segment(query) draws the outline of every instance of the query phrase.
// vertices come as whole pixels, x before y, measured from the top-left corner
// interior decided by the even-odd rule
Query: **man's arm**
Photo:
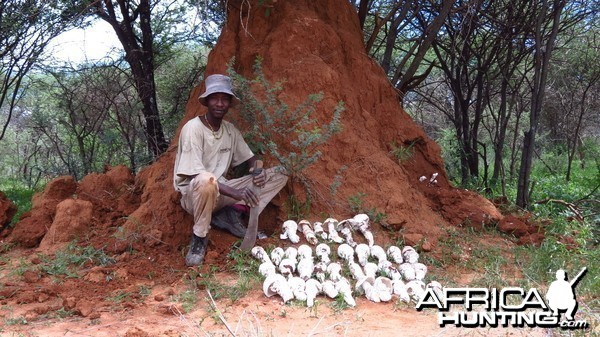
[[[227,196],[237,200],[243,200],[248,206],[253,207],[257,205],[259,200],[257,195],[253,191],[253,190],[247,187],[241,189],[237,189],[218,182],[219,190],[220,193]]]

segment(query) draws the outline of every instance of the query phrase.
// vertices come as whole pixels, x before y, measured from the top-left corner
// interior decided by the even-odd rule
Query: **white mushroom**
[[[419,176],[419,181],[422,182],[423,182],[428,179],[427,178],[426,176],[421,176],[420,178]]]
[[[350,228],[346,227],[342,227],[339,231],[341,233],[345,240],[348,245],[352,247],[355,247],[357,244],[354,240],[352,236],[352,232]]]
[[[285,277],[279,274],[272,274],[265,279],[263,283],[263,293],[268,297],[276,295],[280,295],[285,303],[290,300],[294,298],[293,293]]]
[[[317,245],[315,249],[315,254],[321,261],[327,263],[327,265],[330,261],[330,256],[329,258],[331,248],[327,245],[328,244],[322,243],[318,245]]]
[[[333,262],[327,266],[327,274],[329,275],[329,279],[335,281],[339,280],[341,277],[341,265],[337,263]]]
[[[299,237],[297,233],[298,228],[298,224],[294,221],[292,220],[288,220],[283,223],[282,228],[282,234],[280,234],[280,239],[288,239],[293,243],[298,243],[299,241]]]
[[[322,284],[322,292],[327,296],[332,299],[336,298],[338,294],[338,290],[336,289],[335,282],[331,280],[325,280]]]
[[[310,279],[305,282],[305,288],[307,307],[312,307],[314,304],[314,300],[318,294],[322,291],[322,284],[318,281],[314,279]]]
[[[387,302],[391,300],[393,291],[392,281],[389,278],[381,276],[375,279],[374,287],[376,288],[379,293],[380,300],[383,302]]]
[[[393,293],[398,296],[398,298],[402,301],[406,303],[410,303],[410,297],[407,290],[406,286],[402,280],[398,279],[392,281],[393,289]]]
[[[361,282],[357,284],[364,294],[367,299],[373,302],[377,303],[381,302],[378,290],[374,287],[374,283],[375,281],[373,277],[366,277],[365,279],[361,280]]]
[[[286,248],[284,253],[284,257],[287,258],[297,261],[298,253],[297,249],[295,247],[291,246],[287,248]]]
[[[314,222],[313,225],[314,232],[317,237],[317,238],[321,238],[323,240],[327,240],[328,238],[327,234],[324,230],[323,225],[321,222]]]
[[[306,301],[307,297],[305,290],[305,280],[299,277],[293,277],[288,280],[288,283],[290,287],[295,298],[296,299],[302,301]]]
[[[404,263],[400,265],[399,265],[398,269],[402,276],[405,281],[410,281],[415,280],[416,276],[416,273],[412,264],[408,263]]]
[[[348,263],[348,266],[351,274],[355,280],[361,280],[365,278],[366,276],[363,271],[363,270],[360,265],[352,261],[353,262]]]
[[[292,277],[296,269],[296,259],[284,258],[281,262],[278,267],[280,274],[287,278]]]
[[[392,245],[393,246],[388,247],[387,251],[387,255],[391,261],[392,261],[398,264],[402,264],[404,261],[403,262],[402,252],[400,248]]]
[[[327,264],[323,262],[320,262],[314,265],[314,269],[313,271],[315,276],[320,282],[324,282],[326,278],[327,268]]]
[[[343,238],[340,237],[336,229],[338,222],[335,218],[329,218],[324,221],[324,225],[327,226],[328,232],[329,232],[328,237],[329,240],[338,243],[342,243],[344,242]]]
[[[393,266],[393,265],[390,261],[384,260],[383,260],[378,263],[378,272],[381,274],[389,275],[390,271],[390,268],[394,267]]]
[[[425,286],[428,288],[432,288],[439,300],[442,301],[444,300],[443,287],[438,281],[431,281]]]
[[[283,258],[284,258],[285,253],[282,247],[277,247],[273,249],[270,254],[271,258],[271,260],[275,266],[278,266]]]
[[[367,242],[369,246],[373,246],[374,244],[374,238],[373,234],[370,230],[366,230],[368,231],[363,232],[363,236],[364,235]]]
[[[413,247],[409,246],[405,246],[402,250],[402,254],[404,262],[407,262],[413,264],[418,262],[419,256],[419,255]]]
[[[340,280],[336,281],[335,286],[338,291],[338,293],[342,294],[344,300],[349,306],[354,307],[356,306],[356,303],[352,295],[352,289],[348,280],[342,277]]]
[[[421,263],[415,263],[411,265],[413,266],[413,268],[415,271],[415,278],[416,280],[420,280],[422,281],[424,279],[428,269],[427,270],[427,266]]]
[[[300,259],[305,259],[309,258],[312,259],[312,249],[310,246],[303,244],[304,245],[300,245],[297,250],[298,255],[297,258]]]
[[[426,286],[422,281],[414,280],[407,283],[406,284],[407,291],[411,298],[416,302],[420,301],[425,295],[425,288]]]
[[[386,271],[386,274],[390,279],[395,280],[402,280],[402,275],[397,268],[392,265],[393,266],[389,266]]]
[[[436,173],[433,173],[430,179],[430,183],[437,183],[437,180],[436,179],[439,174],[440,173],[434,172]]]
[[[370,248],[367,244],[361,243],[362,244],[358,244],[355,248],[355,251],[358,261],[359,264],[364,267],[368,261],[368,257],[370,256]]]
[[[381,246],[377,245],[374,245],[370,247],[370,252],[371,256],[375,258],[380,262],[388,259],[385,252]]]
[[[343,243],[338,246],[337,253],[339,257],[348,263],[351,261],[354,261],[354,250],[349,244]]]
[[[344,220],[351,224],[351,228],[360,232],[364,235],[366,239],[369,246],[373,246],[374,242],[373,235],[371,231],[370,232],[369,218],[367,214],[357,214],[351,219]]]
[[[251,249],[251,255],[256,259],[264,263],[265,262],[272,262],[267,253],[263,248],[259,246],[256,246]]]
[[[276,272],[276,267],[270,262],[272,261],[262,262],[258,269],[260,274],[265,278],[272,274],[275,274]]]
[[[364,267],[364,271],[366,276],[368,277],[372,277],[374,280],[376,277],[376,275],[378,271],[378,265],[372,262],[368,262]]]
[[[313,230],[311,223],[306,220],[302,220],[298,223],[306,239],[310,244],[315,245],[319,242]]]
[[[312,257],[310,258],[304,258],[299,261],[297,265],[297,270],[298,276],[304,280],[307,280],[311,278],[313,274],[314,268],[314,263]]]

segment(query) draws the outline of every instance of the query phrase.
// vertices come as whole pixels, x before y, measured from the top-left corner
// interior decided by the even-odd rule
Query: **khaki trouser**
[[[238,203],[245,204],[244,202],[220,194],[216,177],[211,173],[207,172],[203,172],[194,177],[191,181],[190,184],[181,190],[182,195],[181,202],[182,207],[189,213],[193,215],[194,219],[193,233],[197,236],[202,237],[206,237],[210,228],[212,213],[224,207]],[[260,189],[258,209],[260,214],[266,206],[274,197],[287,183],[287,176],[276,171],[274,167],[265,170],[267,175],[267,179],[266,184]],[[252,182],[252,176],[248,175],[240,178],[229,180],[223,183],[226,185],[238,189],[251,186]]]

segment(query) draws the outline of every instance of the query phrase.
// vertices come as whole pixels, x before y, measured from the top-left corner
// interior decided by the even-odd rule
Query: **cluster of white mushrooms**
[[[298,223],[290,219],[283,223],[283,231],[280,238],[296,244],[300,242],[299,231],[303,234],[308,244],[302,244],[297,247],[291,246],[285,248],[277,247],[268,252],[260,246],[254,247],[251,251],[252,256],[260,261],[259,272],[264,278],[263,291],[267,298],[276,295],[281,297],[284,303],[294,299],[305,301],[308,307],[312,307],[317,296],[322,294],[332,299],[341,296],[350,307],[356,306],[354,295],[363,296],[374,302],[389,302],[394,296],[407,303],[412,300],[418,302],[425,294],[426,287],[430,287],[440,296],[442,289],[441,283],[434,281],[424,284],[427,267],[418,261],[419,255],[412,246],[399,247],[391,245],[386,249],[374,243],[374,238],[369,226],[369,217],[365,214],[358,214],[352,218],[341,221],[331,218],[311,224],[308,220],[303,220]],[[352,236],[353,232],[360,232],[367,243],[357,243]],[[331,244],[338,245],[333,254]],[[351,275],[351,281],[342,275]],[[314,252],[310,245],[315,246]]]

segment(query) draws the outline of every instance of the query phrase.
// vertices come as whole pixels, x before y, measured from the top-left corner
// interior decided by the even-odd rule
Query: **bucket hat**
[[[214,74],[206,77],[205,82],[205,92],[199,96],[199,100],[202,105],[206,106],[206,98],[210,95],[214,93],[224,93],[228,94],[232,96],[232,106],[236,106],[239,102],[239,98],[233,93],[232,86],[231,78],[227,76],[219,74]]]

